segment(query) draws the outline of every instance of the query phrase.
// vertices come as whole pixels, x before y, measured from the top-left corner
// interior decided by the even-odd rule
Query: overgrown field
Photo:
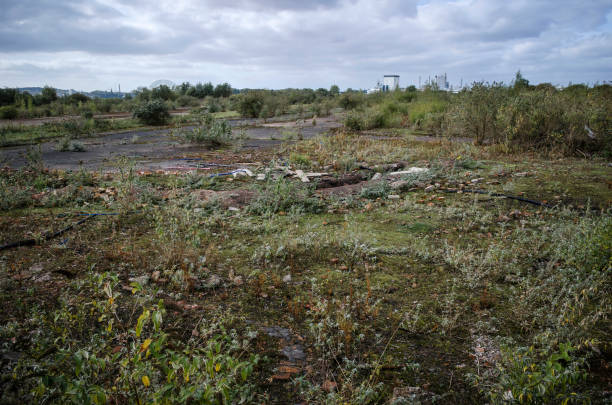
[[[264,158],[247,166],[255,176],[175,175],[137,172],[128,160],[118,165],[116,173],[48,171],[37,161],[21,171],[5,169],[0,173],[0,245],[26,239],[26,246],[0,249],[0,294],[4,308],[0,313],[0,403],[396,403],[607,403],[611,400],[612,218],[610,214],[612,168],[603,158],[551,158],[538,154],[517,153],[486,145],[340,132],[261,152]],[[492,195],[487,192],[523,197],[541,203],[537,205]],[[201,160],[213,162],[224,150],[199,154]],[[326,173],[301,182],[297,171]],[[53,238],[47,235],[84,219],[82,223]],[[244,165],[244,157],[226,158],[223,163]]]

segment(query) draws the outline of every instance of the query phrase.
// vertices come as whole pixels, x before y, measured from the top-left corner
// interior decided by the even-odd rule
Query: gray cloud
[[[32,85],[47,83],[58,87],[105,88],[122,82],[122,88],[144,85],[155,79],[228,81],[238,87],[326,87],[335,82],[342,87],[365,88],[373,85],[383,73],[399,73],[403,84],[417,83],[418,77],[448,72],[452,82],[484,79],[509,81],[519,67],[531,81],[550,81],[558,83],[610,80],[612,75],[612,0],[571,1],[431,0],[321,0],[307,1],[273,0],[256,1],[246,0],[163,0],[154,4],[140,0],[100,0],[89,2],[65,1],[3,0],[0,18],[0,86]]]

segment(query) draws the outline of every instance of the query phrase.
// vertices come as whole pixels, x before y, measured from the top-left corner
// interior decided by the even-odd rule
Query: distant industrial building
[[[380,92],[389,92],[397,90],[399,87],[399,81],[400,75],[384,75],[382,82],[378,81],[377,85],[373,88],[366,91],[369,94]]]
[[[384,75],[383,78],[382,90],[383,92],[394,91],[399,88],[399,80],[400,76],[398,75]]]
[[[435,78],[434,82],[438,90],[442,90],[447,91],[451,89],[447,80],[447,74],[445,73],[442,75],[436,75]]]

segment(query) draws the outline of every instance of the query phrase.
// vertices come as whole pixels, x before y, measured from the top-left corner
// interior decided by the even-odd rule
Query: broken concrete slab
[[[420,173],[429,171],[429,168],[411,167],[406,170],[399,171],[388,173],[387,176],[389,176],[393,177],[411,174]]]

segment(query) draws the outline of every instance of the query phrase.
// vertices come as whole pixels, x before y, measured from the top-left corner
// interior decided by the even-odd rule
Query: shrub
[[[358,131],[363,130],[365,126],[364,121],[362,117],[362,114],[354,112],[349,112],[346,116],[344,122],[345,127],[350,130],[354,131]]]
[[[0,118],[3,119],[14,119],[18,117],[18,110],[13,106],[3,106],[5,107],[0,107]]]
[[[361,190],[360,197],[363,198],[374,200],[378,198],[386,198],[389,194],[391,189],[389,185],[385,182],[380,182],[376,184],[368,187],[366,187]]]
[[[207,145],[209,147],[218,147],[229,143],[233,139],[231,127],[227,121],[223,120],[205,120],[201,125],[189,131],[183,133],[183,135],[188,142]]]
[[[593,150],[598,143],[596,139],[589,138],[587,128],[595,128],[599,136],[601,140],[605,132],[604,128],[610,123],[604,112],[595,106],[590,106],[586,103],[581,105],[554,91],[543,90],[541,91],[525,91],[509,100],[499,111],[500,139],[509,146],[519,147],[554,148],[569,151],[579,149]]]
[[[251,90],[244,94],[241,94],[238,104],[238,110],[242,116],[253,118],[259,118],[264,105],[264,96],[263,92]]]
[[[199,100],[196,98],[191,96],[185,95],[181,95],[183,96],[179,96],[176,100],[177,105],[181,107],[195,107],[199,106]]]
[[[500,369],[499,383],[495,385],[490,394],[495,403],[570,403],[577,403],[580,399],[585,400],[574,391],[577,384],[586,380],[586,372],[583,367],[584,360],[573,357],[569,354],[576,349],[570,345],[561,343],[558,352],[548,353],[536,353],[533,348],[521,348],[514,350],[504,349]]]
[[[170,117],[168,108],[164,101],[157,99],[142,103],[137,106],[133,114],[134,117],[144,123],[150,125],[162,125],[166,123]]]
[[[291,153],[289,159],[290,162],[294,165],[301,169],[306,169],[310,168],[312,164],[308,156],[302,154],[296,153]]]
[[[82,142],[72,140],[66,136],[59,141],[57,146],[57,150],[61,152],[82,152],[86,151],[86,150]]]
[[[354,109],[364,103],[364,98],[363,94],[359,93],[351,92],[347,92],[341,95],[338,102],[340,106],[346,110]]]
[[[86,119],[88,120],[93,118],[94,114],[93,113],[90,109],[85,109],[81,111],[81,116]]]
[[[258,194],[249,207],[249,212],[259,215],[264,215],[268,216],[280,212],[286,212],[290,211],[304,213],[318,213],[322,212],[325,206],[323,202],[314,196],[314,189],[301,187],[295,183],[280,176],[277,180],[268,179],[259,190]]]

